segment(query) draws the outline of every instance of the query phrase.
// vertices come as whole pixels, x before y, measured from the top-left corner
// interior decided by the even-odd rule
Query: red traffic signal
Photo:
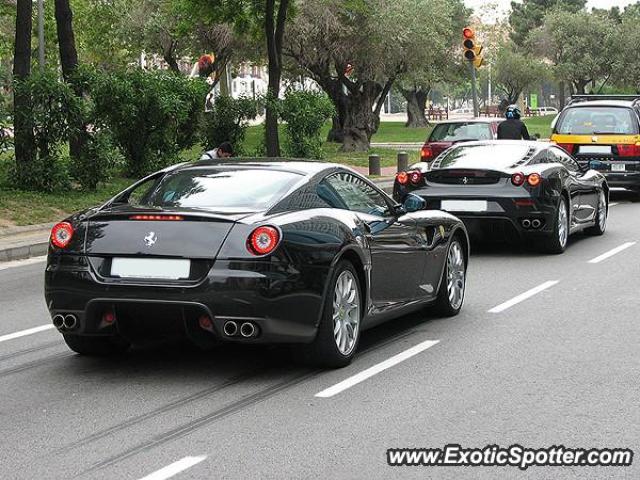
[[[465,27],[463,30],[463,37],[466,39],[473,39],[475,36],[474,31],[469,27]]]

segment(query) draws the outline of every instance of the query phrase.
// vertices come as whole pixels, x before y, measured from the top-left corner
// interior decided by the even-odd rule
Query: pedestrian
[[[216,148],[212,150],[206,152],[202,155],[201,160],[206,160],[225,159],[234,156],[233,145],[229,142],[223,142]]]
[[[511,105],[507,107],[505,114],[506,119],[499,124],[497,138],[507,140],[530,140],[530,136],[526,125],[520,120],[521,116],[520,109],[515,105]]]

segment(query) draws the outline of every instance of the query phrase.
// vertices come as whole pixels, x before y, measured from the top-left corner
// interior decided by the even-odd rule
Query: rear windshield
[[[136,203],[141,206],[162,207],[201,208],[218,211],[233,212],[258,211],[267,208],[281,198],[302,176],[293,172],[262,169],[191,169],[177,172],[164,177]]]
[[[484,145],[460,145],[450,149],[440,156],[432,168],[471,168],[494,169],[505,169],[510,167],[517,162],[530,155],[532,149],[524,143],[524,145],[491,143]]]
[[[631,109],[623,107],[604,107],[579,107],[569,108],[563,112],[557,123],[556,128],[557,133],[562,134],[586,135],[601,134],[638,134],[638,123],[636,119],[634,122],[634,115]]]
[[[448,123],[436,125],[429,139],[431,142],[446,141],[479,140],[488,140],[492,139],[492,135],[490,125],[486,123],[478,123],[460,122],[458,123]]]

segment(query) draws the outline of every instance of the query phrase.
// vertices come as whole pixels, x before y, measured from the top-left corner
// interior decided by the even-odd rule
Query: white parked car
[[[559,113],[558,109],[557,109],[553,107],[540,107],[532,110],[537,113],[539,115],[555,115]]]

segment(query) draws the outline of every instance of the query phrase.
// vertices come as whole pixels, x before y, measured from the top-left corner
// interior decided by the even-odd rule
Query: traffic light
[[[476,42],[474,30],[469,27],[463,28],[463,46],[464,50],[463,55],[466,60],[472,62],[475,67],[478,68],[483,65],[483,58],[481,54],[483,47]]]

